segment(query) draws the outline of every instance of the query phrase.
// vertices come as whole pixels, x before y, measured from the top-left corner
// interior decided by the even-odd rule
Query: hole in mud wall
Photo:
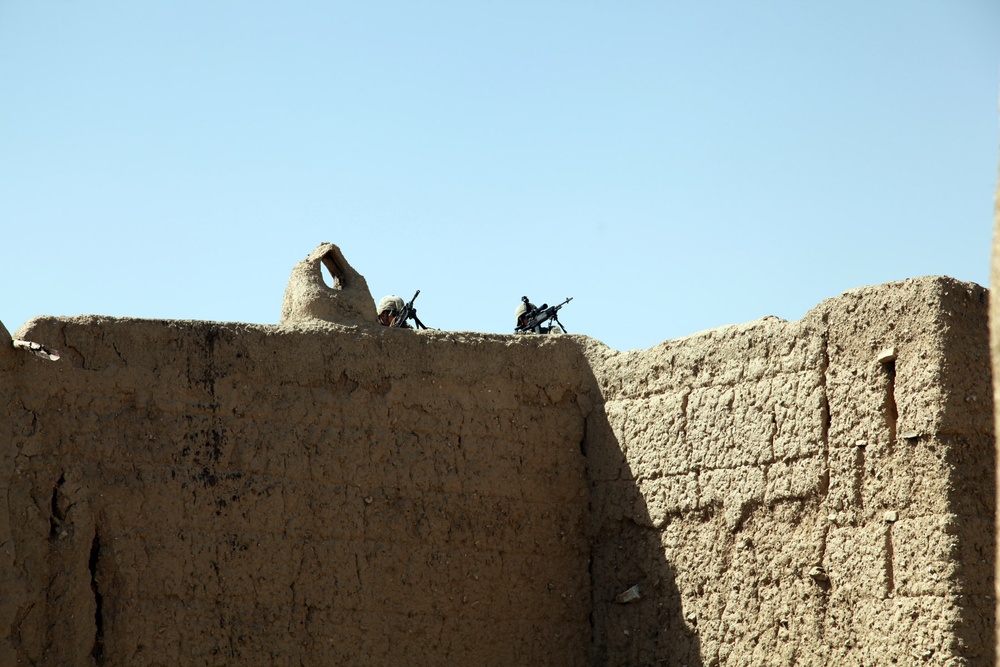
[[[337,290],[343,290],[346,286],[346,273],[336,260],[331,251],[323,256],[321,262],[322,266],[321,271],[323,278],[325,284],[332,289]]]
[[[898,416],[898,412],[895,397],[895,389],[896,367],[895,360],[890,360],[881,364],[885,374],[885,395],[882,407],[883,416],[889,431],[889,437],[890,443],[895,442]]]

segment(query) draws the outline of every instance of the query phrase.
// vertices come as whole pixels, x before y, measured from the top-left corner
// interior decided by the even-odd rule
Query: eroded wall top
[[[322,243],[302,261],[295,265],[286,287],[280,322],[284,324],[319,322],[328,322],[347,325],[372,324],[375,319],[375,305],[364,277],[349,264],[339,248],[332,243]],[[329,272],[333,284],[328,286],[323,278],[322,267]]]

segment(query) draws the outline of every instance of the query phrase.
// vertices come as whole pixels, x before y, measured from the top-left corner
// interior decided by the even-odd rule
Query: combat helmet
[[[393,310],[397,313],[401,311],[404,305],[404,301],[401,297],[394,295],[386,295],[378,302],[377,313],[380,314],[388,310]]]

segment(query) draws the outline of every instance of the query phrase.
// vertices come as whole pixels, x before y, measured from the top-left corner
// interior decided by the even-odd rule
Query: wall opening
[[[321,272],[325,284],[332,289],[337,290],[341,290],[347,287],[346,282],[346,272],[337,260],[332,249],[322,256],[321,261]]]

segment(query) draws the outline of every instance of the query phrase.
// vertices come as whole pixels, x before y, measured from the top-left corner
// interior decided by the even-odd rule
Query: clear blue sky
[[[0,131],[1,319],[12,333],[32,316],[78,314],[277,323],[290,268],[323,241],[336,242],[378,297],[421,290],[417,312],[429,327],[509,333],[521,294],[549,304],[574,296],[560,317],[571,332],[588,334],[617,349],[643,348],[697,331],[772,315],[795,321],[821,301],[855,287],[935,273],[987,285],[994,191],[1000,154],[1000,1],[964,0],[627,2],[548,0],[487,2],[1,1],[0,9]]]

